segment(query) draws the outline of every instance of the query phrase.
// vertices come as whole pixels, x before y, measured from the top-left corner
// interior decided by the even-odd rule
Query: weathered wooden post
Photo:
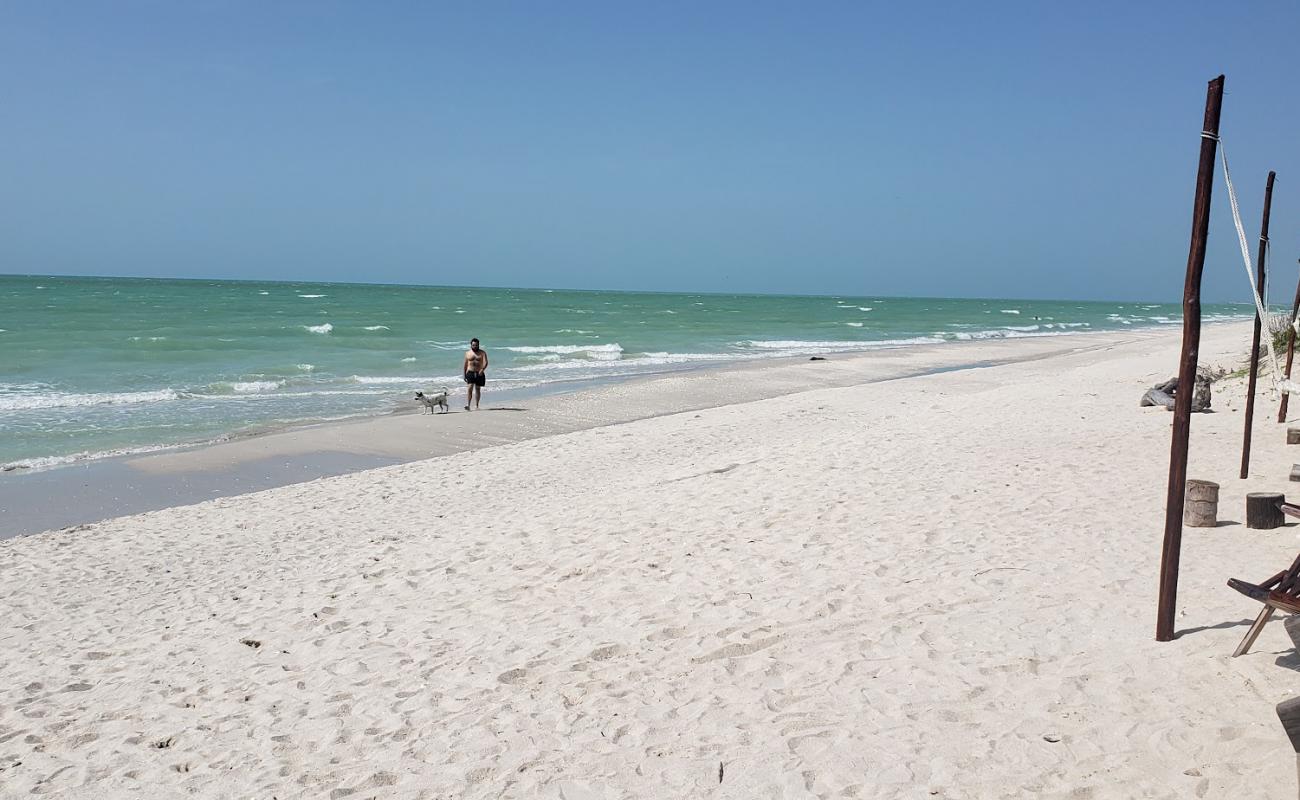
[[[1208,85],[1195,194],[1192,227],[1183,298],[1183,336],[1179,370],[1179,380],[1173,415],[1165,526],[1160,575],[1158,613],[1156,632],[1156,641],[1171,641],[1174,637],[1174,625],[1190,424],[1190,409],[1197,366],[1201,319],[1200,291],[1206,246],[1224,80],[1221,74]]]
[[[1300,280],[1298,280],[1295,298],[1293,304],[1290,318],[1292,327],[1289,328],[1284,378],[1288,381],[1291,377],[1292,367],[1296,336],[1294,325],[1300,310]],[[1278,419],[1279,424],[1285,422],[1288,409],[1289,393],[1283,392],[1281,398]]]
[[[1257,378],[1258,359],[1262,325],[1261,312],[1257,306],[1255,316],[1248,382],[1240,473],[1240,479],[1248,478],[1254,406]],[[1267,176],[1265,196],[1257,261],[1256,294],[1262,298],[1265,288],[1266,255],[1272,192],[1275,179],[1275,171],[1270,171]]]

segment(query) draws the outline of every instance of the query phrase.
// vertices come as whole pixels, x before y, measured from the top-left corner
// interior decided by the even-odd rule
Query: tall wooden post
[[[1292,308],[1290,319],[1292,326],[1289,331],[1284,377],[1288,380],[1291,378],[1293,358],[1296,340],[1295,321],[1300,313],[1300,281],[1298,281],[1296,293]],[[1285,423],[1287,414],[1289,395],[1283,391],[1281,399],[1277,423]]]
[[[1241,480],[1248,477],[1258,362],[1262,323],[1266,322],[1261,319],[1260,312],[1257,306],[1254,324],[1246,403],[1240,474]],[[1275,171],[1270,171],[1267,178],[1257,262],[1256,292],[1262,299],[1265,288],[1266,257],[1272,192],[1275,179]]]
[[[1201,322],[1200,291],[1206,246],[1224,80],[1221,74],[1208,85],[1194,204],[1191,236],[1183,299],[1183,337],[1173,418],[1165,526],[1160,575],[1158,615],[1156,630],[1156,641],[1171,641],[1174,637],[1174,625],[1190,426],[1190,409],[1197,366]]]

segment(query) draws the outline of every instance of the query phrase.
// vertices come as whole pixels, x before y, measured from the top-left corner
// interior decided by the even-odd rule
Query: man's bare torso
[[[486,351],[481,348],[476,352],[473,350],[466,350],[464,357],[465,371],[480,372],[485,367],[487,358]]]

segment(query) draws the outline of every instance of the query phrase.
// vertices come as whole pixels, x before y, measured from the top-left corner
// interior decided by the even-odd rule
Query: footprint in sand
[[[725,646],[705,655],[692,658],[691,663],[698,664],[724,658],[746,656],[771,646],[783,640],[785,635],[779,635],[747,643],[738,643]]]
[[[506,671],[498,676],[498,681],[504,684],[511,685],[516,685],[523,682],[527,676],[527,670],[519,668]]]
[[[612,644],[599,647],[594,650],[589,654],[589,658],[594,661],[605,661],[619,654],[623,651],[622,647],[616,644]]]
[[[680,638],[685,635],[687,630],[685,626],[671,627],[665,628],[656,633],[649,634],[646,638],[650,642]]]

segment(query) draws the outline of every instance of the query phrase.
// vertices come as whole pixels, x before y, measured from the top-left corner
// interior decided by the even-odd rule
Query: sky
[[[272,279],[562,288],[1139,300],[1181,299],[1207,81],[1226,73],[1222,133],[1254,255],[1266,172],[1274,168],[1272,303],[1290,303],[1300,250],[1300,52],[1284,38],[1300,28],[1300,3],[1085,3],[491,2],[23,2],[0,2],[0,273]],[[1206,302],[1250,298],[1222,179],[1217,172],[1204,284]]]

